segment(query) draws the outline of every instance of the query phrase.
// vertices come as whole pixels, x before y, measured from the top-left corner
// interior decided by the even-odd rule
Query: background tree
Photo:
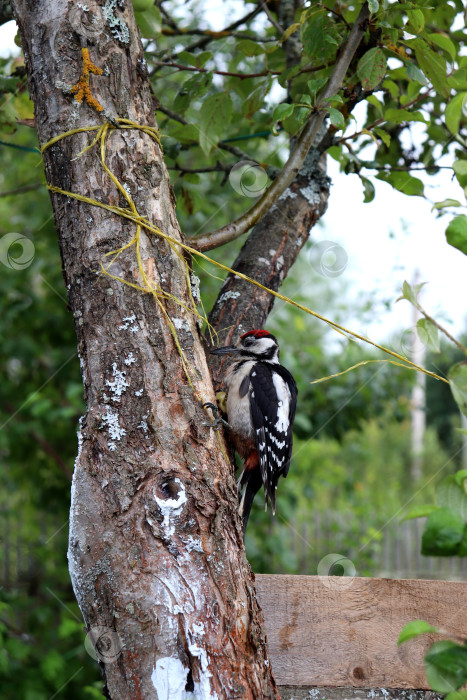
[[[464,35],[452,28],[462,8],[460,2],[454,7],[439,3],[431,10],[412,4],[406,7],[399,3],[380,7],[374,2],[369,5],[372,13],[369,23],[354,23],[362,3],[330,12],[318,4],[303,8],[281,2],[275,11],[261,6],[250,9],[220,37],[204,29],[198,16],[175,21],[169,3],[137,15],[147,41],[145,56],[149,66],[157,101],[166,160],[178,176],[173,180],[178,204],[178,213],[182,228],[187,234],[203,227],[202,236],[193,239],[193,246],[204,247],[233,236],[254,221],[254,214],[242,219],[247,194],[264,191],[264,169],[274,183],[276,195],[287,181],[280,172],[287,146],[287,133],[298,139],[302,155],[305,149],[301,135],[312,129],[328,114],[331,120],[326,129],[321,129],[298,179],[294,180],[279,202],[266,201],[269,211],[253,232],[233,267],[276,290],[306,239],[310,227],[324,211],[330,185],[323,173],[323,154],[328,151],[340,160],[343,168],[361,177],[367,199],[373,196],[371,181],[363,173],[372,166],[395,187],[409,194],[421,194],[424,183],[404,171],[420,165],[435,173],[437,149],[456,155],[455,139],[462,141],[465,66],[457,57]],[[60,469],[65,478],[66,452],[59,451],[64,465],[52,455],[38,429],[55,434],[53,444],[66,444],[66,439],[57,434],[53,408],[57,406],[52,393],[47,400],[37,388],[39,382],[27,370],[27,340],[26,348],[7,346],[11,401],[5,405],[7,419],[18,407],[15,387],[24,386],[25,374],[31,388],[27,409],[26,426],[14,419],[13,440],[4,447],[9,460],[20,469],[23,459],[18,434],[28,431],[36,441],[40,455],[50,468]],[[271,297],[230,276],[221,290],[222,303],[215,303],[211,320],[220,333],[221,342],[239,329],[262,325],[271,306]],[[131,20],[122,3],[105,2],[102,6],[115,11],[101,28],[105,39],[104,44],[97,43],[89,25],[89,10],[67,18],[74,32],[74,43],[66,46],[70,54],[64,75],[70,75],[69,85],[79,78],[79,58],[83,35],[87,39],[94,62],[100,66],[108,62],[112,76],[120,75],[113,62],[125,49],[114,35],[122,25],[111,23],[120,18],[126,26]],[[27,269],[30,286],[20,285],[11,268],[6,282],[8,289],[6,323],[11,337],[13,327],[28,326],[34,314],[25,313],[24,306],[49,291],[47,283],[58,287],[38,265],[54,269],[50,258],[36,256],[35,266]],[[15,109],[24,120],[32,117],[25,110],[24,81],[19,64],[6,63],[5,68],[10,74],[1,88],[8,91],[4,106],[4,128],[15,128]],[[146,315],[155,313],[147,297],[102,278],[98,283],[88,275],[92,290],[113,289],[112,300],[122,317],[114,327],[133,314],[122,314],[122,309],[134,307]],[[345,53],[342,47],[353,26],[364,33],[364,40],[346,73],[344,87],[323,99],[321,91]],[[40,336],[36,333],[30,351],[37,357],[38,379],[43,372],[47,376],[65,362],[62,334],[59,349],[52,351],[54,341],[47,328],[47,342],[51,349],[44,353],[38,346]],[[62,93],[63,86],[59,84],[53,98],[64,108],[57,123],[52,120],[38,128],[42,144],[49,136],[70,128],[65,117],[75,109],[71,96]],[[57,653],[39,662],[44,664],[43,679],[57,689],[72,676]],[[67,436],[69,417],[77,416],[80,410],[78,395],[58,390],[61,401],[56,413]],[[73,216],[74,206],[83,216],[85,211],[93,217],[93,230],[101,219],[97,210],[68,201],[66,208],[60,196],[54,196],[62,223]],[[112,226],[118,229],[117,240],[107,231],[101,254],[127,242],[131,236],[120,220],[112,218]],[[96,166],[95,155],[88,154],[74,165],[73,183],[83,183]],[[110,106],[117,96],[113,85],[108,98],[105,79],[92,79],[93,91],[114,117]],[[79,135],[80,145],[74,148],[64,140],[56,146],[48,167],[57,168],[57,152],[73,155],[88,142]],[[37,474],[36,494],[50,502],[50,482],[36,472],[28,478],[30,487]],[[208,309],[216,292],[213,282],[196,266]],[[100,367],[94,367],[92,393],[106,382],[115,387],[116,376],[112,373],[107,377]],[[416,137],[423,148],[420,154],[407,145],[407,135],[414,123],[422,126],[422,136]],[[7,658],[22,662],[12,627],[7,632]],[[133,196],[138,198],[139,181],[132,186],[127,163],[124,159],[117,165]],[[83,107],[75,124],[103,123],[88,107]],[[348,123],[352,131],[351,113],[361,110],[362,126],[349,135],[338,132]],[[238,197],[229,196],[223,210],[226,175],[241,193]],[[121,632],[127,623],[120,610],[108,626]],[[78,623],[60,626],[60,634],[73,640]],[[345,393],[341,384],[326,390],[321,404],[324,408],[334,391]],[[220,248],[212,254],[221,260],[230,262],[233,253]],[[194,663],[193,683],[198,682],[203,668],[198,656]],[[124,274],[135,268],[131,252],[128,258],[122,257]],[[31,146],[31,139],[24,126],[17,145]],[[315,412],[308,409],[302,412],[301,430],[310,432],[305,423]],[[79,338],[87,326],[85,317],[77,315],[76,321]],[[304,380],[309,381],[307,354],[302,350]],[[125,496],[133,490],[124,479],[118,487]],[[462,91],[449,102],[450,108],[445,114],[446,100],[454,89]],[[123,116],[120,108],[130,109],[131,102],[118,102],[117,116]],[[205,235],[207,227],[221,229],[208,241]],[[298,367],[296,360],[289,357],[285,363],[296,372]],[[62,482],[56,496],[61,500],[68,487]],[[456,174],[462,180],[462,160],[457,159]],[[355,413],[347,419],[358,428],[359,419]],[[41,306],[44,316],[50,316],[48,296],[48,302]],[[168,305],[178,319],[184,317],[183,312]],[[309,462],[302,454],[305,482]],[[233,510],[234,496],[233,488],[224,497],[229,498]],[[362,418],[367,415],[368,403],[362,401]],[[142,113],[148,122],[151,118],[147,104]],[[40,22],[46,18],[39,7],[35,9]],[[264,554],[256,547],[260,562],[266,566]],[[102,308],[102,298],[98,293],[93,303]],[[118,667],[107,664],[105,669],[112,675]],[[241,222],[221,228],[229,218]],[[218,531],[225,535],[227,523],[221,522]],[[61,310],[57,316],[57,330],[62,327]],[[35,222],[28,218],[29,229],[20,229],[28,234]],[[238,166],[239,160],[252,162],[253,166]],[[56,173],[54,184],[61,181],[64,172]],[[297,167],[297,154],[294,150],[295,155],[289,170]],[[170,337],[161,325],[165,340],[171,346]],[[24,167],[28,184],[36,185]],[[77,297],[69,299],[73,310],[84,312],[74,307]],[[318,446],[310,456],[310,462],[317,458]],[[342,472],[336,469],[336,484],[340,482]],[[279,538],[268,538],[272,549]],[[175,351],[170,360],[176,366],[178,361]],[[96,187],[89,187],[90,196],[96,196]],[[108,59],[105,47],[109,47],[113,60]],[[47,86],[43,80],[37,87],[39,91]],[[99,189],[107,187],[99,176]],[[323,375],[330,372],[323,361]],[[90,222],[82,219],[82,231]],[[118,157],[113,150],[108,162]],[[151,41],[158,34],[157,48]],[[333,449],[326,446],[326,459]],[[320,389],[309,398],[310,402],[319,394]],[[130,362],[128,373],[137,368]],[[186,350],[185,339],[181,334],[182,347]],[[340,428],[341,439],[348,428]],[[183,396],[185,411],[189,399]],[[169,494],[169,502],[179,495]],[[197,412],[197,425],[203,420]],[[385,392],[381,389],[382,408]],[[9,222],[4,231],[12,230]],[[209,50],[215,48],[215,59]],[[278,82],[284,92],[278,93]],[[204,196],[209,186],[210,197]],[[17,188],[17,180],[9,189]],[[161,434],[159,425],[154,434]],[[65,46],[60,44],[60,56]],[[290,479],[283,486],[289,488]],[[57,616],[57,607],[51,614]]]

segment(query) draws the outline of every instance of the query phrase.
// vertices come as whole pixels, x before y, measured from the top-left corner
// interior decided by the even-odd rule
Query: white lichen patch
[[[124,364],[128,366],[135,363],[136,361],[136,360],[132,352],[130,352],[128,356],[124,360]]]
[[[143,390],[142,388],[139,390],[134,392],[134,395],[137,397],[141,397],[143,394]]]
[[[187,553],[194,551],[201,553],[203,553],[202,543],[199,537],[191,535],[181,541],[185,544]]]
[[[237,292],[227,291],[220,296],[217,302],[218,306],[223,304],[229,299],[234,299],[239,297],[241,292]]]
[[[147,420],[141,420],[140,424],[137,425],[137,429],[138,428],[142,429],[146,437],[148,436],[148,425],[146,421]]]
[[[176,318],[172,318],[172,321],[176,330],[180,330],[182,329],[188,332],[190,332],[190,327],[187,321],[182,319]]]
[[[309,185],[300,189],[300,192],[304,198],[308,201],[310,205],[315,206],[319,205],[320,201],[319,193],[317,192],[315,188]]]
[[[269,255],[272,257],[274,257],[277,251],[273,249],[270,249],[269,251]]]
[[[172,536],[175,531],[175,527],[171,519],[178,517],[181,513],[184,505],[187,501],[187,499],[184,485],[178,477],[176,477],[173,482],[179,485],[179,490],[177,496],[174,498],[163,499],[157,497],[154,493],[154,498],[161,511],[163,517],[162,528],[166,531],[166,535]]]
[[[88,12],[89,10],[89,8],[87,4],[85,4],[78,2],[77,5],[78,8],[85,12]]]
[[[110,28],[110,30],[115,39],[119,41],[123,44],[128,45],[130,38],[128,26],[115,14],[116,8],[123,8],[126,0],[107,0],[102,10],[103,16]]]
[[[133,312],[130,316],[123,318],[123,324],[118,327],[119,330],[125,330],[129,329],[131,323],[132,325],[135,320],[136,320],[136,316]]]
[[[111,451],[115,451],[116,447],[116,441],[120,441],[122,437],[126,435],[125,429],[120,427],[119,422],[118,416],[117,412],[113,409],[109,407],[106,413],[102,418],[103,423],[107,428],[111,439],[108,444],[108,446]]]
[[[190,279],[191,293],[194,301],[197,305],[201,303],[200,284],[200,280],[194,273],[190,273]]]
[[[112,394],[111,399],[116,402],[120,402],[120,399],[122,395],[130,385],[126,380],[126,372],[119,370],[116,363],[113,363],[112,367],[113,381],[108,380],[107,379],[105,383],[109,388]]]

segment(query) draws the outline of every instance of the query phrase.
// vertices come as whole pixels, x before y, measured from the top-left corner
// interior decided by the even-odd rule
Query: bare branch
[[[260,3],[262,11],[263,10],[264,11],[270,22],[278,32],[280,36],[284,33],[284,30],[280,25],[274,18],[271,13],[267,5],[267,1],[264,1]]]
[[[233,165],[227,165],[220,163],[218,160],[215,166],[200,168],[186,168],[175,163],[176,164],[172,166],[168,166],[168,170],[174,170],[183,174],[194,174],[212,172],[219,172],[230,173]]]
[[[38,182],[31,184],[22,186],[8,191],[0,192],[0,198],[15,195],[20,194],[31,191],[36,190],[44,186],[43,183]]]
[[[255,17],[262,9],[260,5],[258,5],[248,14],[218,32],[213,32],[183,49],[183,51],[191,52],[197,49],[203,48],[216,38],[220,38],[228,34]],[[175,22],[170,18],[170,25],[175,28],[176,26]],[[170,55],[172,59],[176,58],[181,52]],[[167,17],[169,16],[165,11],[163,14]]]
[[[190,245],[198,250],[205,251],[218,247],[237,238],[245,233],[262,218],[293,181],[297,175],[326,115],[325,109],[319,107],[327,100],[334,96],[342,86],[347,70],[365,32],[366,28],[366,22],[370,15],[367,2],[365,3],[344,45],[327,84],[320,95],[317,109],[307,121],[294,149],[280,174],[257,202],[246,213],[226,226],[207,234],[201,234],[190,239]]]
[[[179,71],[190,71],[200,73],[211,73],[219,75],[238,78],[242,80],[252,78],[261,77],[269,75],[280,75],[282,71],[272,71],[267,69],[263,71],[255,73],[243,73],[214,70],[209,70],[205,68],[184,65],[171,61],[159,61],[154,64],[158,67],[168,67],[175,68]]]

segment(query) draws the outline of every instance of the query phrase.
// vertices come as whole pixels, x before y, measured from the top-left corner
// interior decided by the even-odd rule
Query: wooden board
[[[256,587],[259,601],[264,613],[271,660],[277,683],[281,686],[323,686],[369,688],[428,688],[424,672],[423,657],[432,642],[439,638],[433,635],[424,635],[397,647],[397,640],[402,627],[411,620],[422,619],[455,635],[465,635],[467,631],[467,583],[427,580],[401,580],[347,577],[256,575]]]

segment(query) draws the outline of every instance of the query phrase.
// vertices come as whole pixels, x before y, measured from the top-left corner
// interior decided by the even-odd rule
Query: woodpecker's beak
[[[240,352],[240,349],[234,346],[225,346],[211,350],[211,354],[219,355],[230,354],[235,354]]]

